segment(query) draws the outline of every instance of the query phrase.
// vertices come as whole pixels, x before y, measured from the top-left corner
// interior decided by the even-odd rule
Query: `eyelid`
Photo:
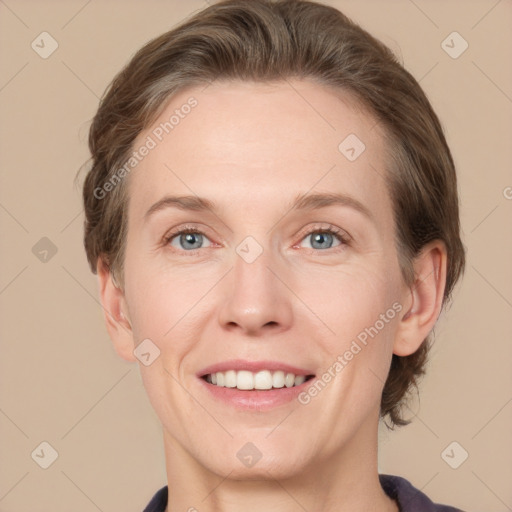
[[[212,244],[216,244],[210,240],[210,236],[206,232],[206,230],[200,227],[196,226],[192,224],[185,224],[168,230],[162,238],[162,244],[165,245],[170,244],[170,241],[177,236],[187,232],[198,233],[209,239]],[[191,253],[200,249],[195,249],[191,251],[185,251]]]
[[[308,236],[316,232],[324,232],[331,233],[340,240],[340,246],[323,250],[310,249],[316,252],[328,252],[332,249],[335,251],[337,247],[349,245],[352,240],[352,238],[348,232],[332,224],[326,223],[315,223],[315,224],[307,226],[298,233],[299,241],[293,245],[292,248],[298,248],[300,243]],[[170,245],[171,240],[177,236],[188,232],[197,233],[207,238],[211,242],[211,246],[209,248],[216,245],[218,248],[219,244],[212,242],[209,235],[205,232],[206,230],[192,224],[185,224],[171,229],[163,236],[162,243],[165,246]],[[181,249],[181,252],[185,252],[190,254],[194,254],[202,249],[200,248],[186,251]]]
[[[300,241],[305,237],[315,232],[329,232],[335,235],[339,238],[342,243],[347,244],[353,239],[348,232],[332,224],[328,223],[320,223],[322,222],[309,225],[305,228],[299,233]]]

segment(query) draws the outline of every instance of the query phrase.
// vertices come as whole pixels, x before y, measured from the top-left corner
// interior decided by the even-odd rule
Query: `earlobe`
[[[119,356],[128,361],[137,361],[133,353],[134,348],[134,344],[132,328],[128,315],[125,297],[122,289],[116,284],[109,267],[100,255],[97,264],[97,270],[99,285],[100,298],[103,309],[106,327],[115,349]]]
[[[407,304],[407,311],[400,321],[394,345],[393,353],[399,356],[411,355],[417,350],[433,328],[441,312],[446,282],[447,258],[446,248],[443,242],[438,239],[425,246],[413,262],[414,268],[415,282],[404,293],[403,304]]]

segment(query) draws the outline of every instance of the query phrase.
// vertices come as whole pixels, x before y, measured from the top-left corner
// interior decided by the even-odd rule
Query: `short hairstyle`
[[[120,180],[107,194],[99,193],[129,159],[136,137],[156,120],[174,93],[192,86],[206,85],[216,80],[265,82],[286,80],[290,78],[307,79],[348,94],[378,121],[386,137],[388,156],[385,178],[393,206],[395,237],[401,271],[406,284],[413,286],[415,279],[412,262],[426,244],[434,240],[443,240],[447,250],[447,277],[443,300],[445,306],[457,281],[464,270],[465,252],[460,236],[459,207],[454,163],[439,120],[418,82],[400,63],[390,49],[335,8],[304,0],[225,0],[214,4],[187,19],[175,28],[147,43],[114,78],[102,98],[88,134],[92,164],[83,186],[85,217],[84,244],[91,270],[95,273],[99,256],[124,288],[123,264],[127,230],[127,179]],[[389,373],[382,393],[380,412],[382,418],[389,416],[391,429],[411,422],[402,418],[402,410],[412,389],[417,387],[419,377],[424,374],[431,338],[430,334],[415,353],[403,357],[393,354]]]

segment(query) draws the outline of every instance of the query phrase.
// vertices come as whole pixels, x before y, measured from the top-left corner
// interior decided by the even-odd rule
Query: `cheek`
[[[391,267],[387,276],[381,271],[371,272],[367,268],[357,273],[353,267],[350,272],[342,274],[331,274],[328,285],[320,291],[311,286],[308,291],[310,304],[317,304],[311,307],[321,319],[323,324],[327,326],[326,335],[317,337],[326,356],[325,365],[327,369],[337,361],[344,367],[342,374],[351,376],[349,380],[355,379],[358,374],[368,377],[369,368],[384,384],[392,355],[392,349],[402,306],[399,301],[400,281],[398,273]]]
[[[336,338],[350,338],[356,336],[359,331],[374,324],[400,297],[399,275],[391,268],[387,270],[387,276],[385,271],[373,271],[368,268],[357,268],[355,266],[340,272],[329,271],[325,275],[324,284],[319,285],[322,281],[318,275],[316,279],[312,277],[309,283],[305,282],[302,288],[304,296],[308,302],[330,330],[334,332]]]
[[[215,295],[209,293],[215,286],[219,278],[213,270],[198,266],[185,268],[159,268],[139,262],[139,265],[127,266],[127,278],[126,285],[127,299],[135,342],[148,338],[153,339],[162,351],[171,345],[173,354],[181,354],[189,348],[190,340],[194,338],[194,331],[198,329],[212,307],[211,299]]]
[[[132,324],[134,340],[136,344],[147,338],[153,341],[160,351],[159,357],[149,366],[140,365],[140,374],[150,402],[161,418],[166,418],[166,426],[170,431],[179,432],[184,424],[183,416],[176,414],[177,409],[184,410],[192,414],[197,404],[189,400],[188,395],[183,396],[183,386],[178,382],[185,382],[187,369],[183,362],[188,360],[189,355],[197,346],[197,342],[201,338],[205,320],[212,305],[205,293],[216,283],[213,275],[208,276],[203,272],[157,271],[146,266],[140,265],[127,274],[127,298]]]

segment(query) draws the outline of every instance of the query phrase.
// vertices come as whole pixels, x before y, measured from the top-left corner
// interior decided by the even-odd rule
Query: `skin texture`
[[[441,242],[428,245],[414,263],[418,282],[408,287],[401,277],[395,243],[391,201],[384,183],[386,148],[380,125],[347,95],[308,81],[288,81],[269,84],[221,82],[182,91],[173,97],[158,120],[138,137],[135,148],[192,95],[199,103],[146,155],[129,176],[129,223],[124,271],[124,290],[114,286],[108,269],[99,258],[98,275],[107,328],[119,356],[137,362],[132,350],[147,337],[162,351],[150,366],[139,365],[147,394],[162,423],[170,497],[167,510],[236,511],[398,511],[397,505],[380,488],[377,470],[377,435],[380,399],[392,355],[411,355],[430,332],[440,312],[446,273],[446,252]],[[229,359],[274,360],[305,368],[319,378],[367,327],[372,326],[396,302],[401,309],[307,406],[295,401],[267,411],[251,412],[238,409],[212,399],[195,373],[207,366]],[[310,211],[292,211],[289,205],[300,194],[340,192],[356,199],[368,209],[370,218],[349,206],[334,205]],[[168,194],[201,196],[217,203],[217,211],[187,211],[165,208],[144,219],[147,209]],[[355,161],[349,161],[337,147],[350,134],[356,134],[367,148]],[[248,235],[254,238],[264,252],[250,264],[235,251]],[[249,441],[263,454],[260,460],[250,468],[241,463],[236,454]],[[167,243],[164,235],[185,225],[204,232],[202,240],[183,241],[178,235]],[[315,243],[315,238],[331,225],[341,230],[348,242],[341,242],[333,235]]]

